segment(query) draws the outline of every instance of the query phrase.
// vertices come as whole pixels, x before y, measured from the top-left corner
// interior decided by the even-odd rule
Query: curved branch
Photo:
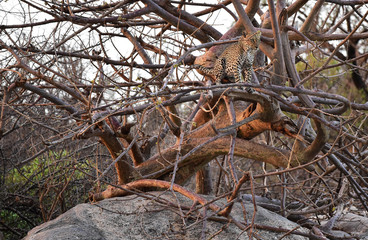
[[[285,64],[287,72],[290,77],[292,86],[297,86],[300,81],[300,78],[295,66],[295,62],[293,57],[292,56],[288,37],[287,32],[287,16],[283,16],[281,24],[282,30],[281,35],[281,39],[283,46],[283,55],[285,58]],[[297,95],[303,103],[304,105],[308,107],[313,108],[315,105],[308,95],[301,94],[297,94]],[[305,89],[303,88],[305,87],[301,86],[298,88]]]
[[[235,141],[234,155],[248,159],[252,159],[271,164],[277,167],[282,167],[295,166],[306,163],[312,160],[318,152],[317,149],[323,146],[326,134],[320,131],[320,134],[312,144],[311,147],[294,154],[290,151],[269,146],[238,138]],[[194,173],[200,169],[207,163],[218,156],[228,154],[231,141],[231,137],[227,136],[211,141],[209,137],[192,139],[183,143],[181,147],[181,155],[184,156],[197,146],[205,142],[209,143],[203,146],[196,151],[191,153],[191,155],[184,158],[178,163],[178,170],[176,174],[176,184],[184,184]],[[170,175],[174,167],[177,153],[177,146],[172,147],[154,156],[150,159],[135,168],[144,177],[150,175],[155,175],[155,178],[170,180],[171,176]],[[164,172],[160,171],[165,168]]]
[[[282,83],[286,81],[282,80],[285,78],[285,66],[284,61],[283,46],[281,40],[279,25],[277,19],[275,6],[273,0],[268,0],[268,3],[271,21],[272,28],[274,39],[274,43],[275,47],[273,51],[274,66],[273,68],[274,74],[271,78],[271,82],[277,85],[282,85]]]
[[[153,188],[151,187],[158,188],[172,189],[177,192],[178,192],[192,200],[199,203],[204,206],[208,206],[212,211],[217,212],[221,210],[216,204],[210,203],[204,198],[197,194],[191,192],[183,187],[176,184],[172,184],[169,182],[160,180],[152,179],[142,179],[127,184],[119,187],[110,187],[102,193],[93,194],[92,199],[94,201],[98,201],[109,198],[128,195],[132,193],[130,192],[133,190],[145,188]]]
[[[329,137],[328,131],[325,127],[324,125],[317,121],[314,121],[317,129],[317,135],[315,139],[313,141],[302,153],[302,159],[304,159],[304,161],[302,161],[302,165],[303,164],[312,159],[320,152],[325,145]],[[316,114],[323,118],[323,115],[319,113],[321,112],[316,112]]]

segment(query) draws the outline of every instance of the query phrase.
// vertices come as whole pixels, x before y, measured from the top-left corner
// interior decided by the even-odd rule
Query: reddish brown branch
[[[228,199],[228,203],[230,203],[227,207],[219,212],[219,215],[227,217],[230,213],[234,204],[234,201],[238,195],[240,188],[244,182],[245,183],[248,179],[249,181],[250,177],[249,173],[245,174],[244,174],[242,178],[239,181],[236,186],[231,195]]]
[[[188,190],[181,186],[176,184],[172,184],[169,182],[160,180],[152,179],[141,179],[143,180],[138,180],[127,184],[120,187],[114,187],[110,186],[108,189],[101,193],[94,194],[92,197],[94,201],[98,201],[109,198],[128,195],[134,190],[146,188],[160,188],[169,189],[172,187],[173,190],[182,194],[195,202],[197,202],[204,206],[208,206],[212,211],[217,212],[221,209],[216,204],[210,203],[204,198]]]

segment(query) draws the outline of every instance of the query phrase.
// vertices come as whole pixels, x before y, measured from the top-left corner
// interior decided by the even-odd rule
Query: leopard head
[[[261,35],[261,31],[258,31],[251,34],[249,34],[246,36],[243,35],[240,40],[242,42],[244,50],[245,48],[249,48],[250,47],[254,49],[258,49],[258,48],[260,44]]]

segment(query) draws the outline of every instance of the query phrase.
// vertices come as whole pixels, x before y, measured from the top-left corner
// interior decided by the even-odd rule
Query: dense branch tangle
[[[106,180],[114,165],[118,184],[123,187],[138,179],[157,179],[183,185],[197,172],[197,192],[202,193],[213,193],[209,172],[208,163],[217,171],[221,184],[225,186],[225,178],[231,183],[226,190],[230,191],[239,183],[238,174],[249,169],[239,169],[244,162],[257,161],[288,170],[305,168],[319,180],[305,180],[312,195],[304,202],[313,203],[323,194],[314,192],[317,185],[322,184],[326,195],[335,198],[345,176],[352,186],[351,195],[357,198],[366,209],[367,167],[364,161],[367,157],[367,86],[367,45],[365,40],[368,36],[367,9],[362,1],[323,1],[311,2],[300,0],[292,3],[269,0],[267,6],[261,6],[258,0],[249,0],[245,6],[238,0],[208,3],[157,0],[121,1],[101,4],[93,1],[37,1],[21,0],[20,5],[29,7],[42,17],[28,19],[28,13],[23,12],[24,22],[5,21],[0,27],[2,98],[0,126],[1,138],[5,141],[27,123],[49,131],[34,149],[33,153],[26,153],[15,160],[14,164],[27,164],[51,149],[73,139],[98,139],[108,149],[111,161],[91,174],[97,182]],[[262,34],[260,49],[255,57],[253,82],[209,85],[210,77],[203,77],[190,67],[194,63],[211,68],[219,55],[243,33],[252,34],[259,30]],[[48,116],[67,122],[68,127],[54,125]],[[110,188],[105,194],[97,193],[97,200],[109,195]],[[255,93],[246,92],[247,87],[255,88]],[[210,90],[214,93],[212,98],[207,98]],[[302,189],[298,197],[307,195]],[[220,24],[235,21],[233,25]],[[150,186],[149,181],[144,184],[145,188]],[[8,19],[11,13],[7,13],[4,19]],[[220,158],[227,160],[221,165]],[[350,54],[345,53],[348,45]],[[151,187],[161,187],[155,183]]]

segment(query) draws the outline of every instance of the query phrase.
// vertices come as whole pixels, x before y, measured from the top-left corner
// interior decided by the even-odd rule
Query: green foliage
[[[20,231],[29,229],[29,223],[17,213],[14,212],[6,209],[2,209],[0,212],[0,219],[2,219],[2,221],[9,223],[15,223],[12,227],[16,229],[19,229]],[[5,239],[13,239],[16,237],[12,235],[14,234],[4,232],[4,235]],[[37,219],[39,220],[38,223],[41,223],[41,219]]]
[[[30,163],[18,168],[11,169],[5,176],[5,184],[6,192],[15,196],[27,196],[27,198],[32,199],[32,211],[29,211],[30,206],[18,208],[23,204],[18,205],[16,211],[12,209],[1,209],[0,214],[1,220],[14,229],[24,230],[26,234],[35,224],[39,224],[46,220],[53,218],[79,203],[84,202],[88,197],[88,192],[84,190],[89,185],[84,172],[90,172],[89,160],[80,161],[76,161],[78,154],[71,154],[66,150],[60,151],[50,151],[40,157],[34,159]],[[20,237],[6,232],[7,239],[12,239]],[[19,202],[25,200],[19,198]]]
[[[313,78],[307,82],[304,86],[308,88],[321,89],[328,90],[335,86],[340,86],[343,80],[347,78],[347,74],[345,70],[340,66],[331,67],[338,63],[336,60],[332,59],[326,67],[326,69],[320,72]],[[305,57],[304,62],[298,62],[295,67],[302,77],[307,75],[311,73],[312,71],[317,69],[323,66],[326,62],[328,58],[323,56],[318,56],[317,58],[314,54],[310,53]]]
[[[67,151],[65,150],[60,152],[52,151],[48,151],[48,156],[41,158],[36,158],[29,164],[23,166],[19,168],[14,168],[9,172],[5,178],[5,185],[10,186],[16,187],[25,182],[23,181],[32,181],[33,183],[40,184],[44,181],[47,176],[53,177],[52,181],[58,180],[57,176],[60,177],[61,175],[68,176],[64,174],[72,173],[69,171],[74,171],[75,168],[84,168],[88,165],[88,161],[81,163],[75,162],[68,158],[70,157]],[[84,175],[79,171],[73,174],[75,179],[81,178]]]
[[[355,87],[351,79],[351,75],[352,73],[350,69],[345,67],[337,66],[339,62],[333,59],[325,67],[326,69],[320,72],[314,77],[306,82],[304,85],[307,88],[316,90],[316,89],[340,95],[348,99],[353,102],[365,102],[365,94],[363,89],[359,90]],[[302,78],[323,66],[326,62],[328,58],[323,56],[316,56],[310,53],[304,57],[304,61],[299,62],[296,64],[296,68]],[[368,121],[366,121],[364,117],[356,119],[356,124],[361,125],[364,130],[368,127]],[[354,113],[349,109],[342,116],[349,116]]]

